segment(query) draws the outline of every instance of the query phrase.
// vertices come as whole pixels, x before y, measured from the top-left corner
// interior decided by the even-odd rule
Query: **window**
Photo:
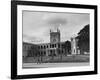
[[[33,49],[32,45],[31,48],[32,49]]]
[[[63,49],[62,52],[63,54]]]
[[[48,49],[48,44],[47,47]]]
[[[52,44],[52,48],[54,48],[54,44]]]
[[[52,47],[50,43],[50,49]]]
[[[46,46],[44,44],[44,49],[46,49]]]
[[[40,46],[38,46],[38,49],[40,49]]]
[[[60,44],[58,44],[58,48],[60,48]]]
[[[41,45],[41,50],[43,48]]]
[[[55,46],[56,48],[56,43]]]

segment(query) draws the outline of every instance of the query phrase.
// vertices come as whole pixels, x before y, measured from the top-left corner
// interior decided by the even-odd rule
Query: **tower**
[[[78,54],[77,43],[78,39],[75,38],[77,37],[72,37],[71,40],[71,50],[73,55]]]
[[[56,43],[60,42],[60,31],[57,27],[56,31],[51,31],[50,29],[50,43]]]

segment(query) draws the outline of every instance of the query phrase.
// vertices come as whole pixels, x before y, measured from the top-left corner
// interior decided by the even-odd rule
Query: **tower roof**
[[[60,32],[60,31],[57,27],[55,31],[55,29],[50,29],[50,34],[52,32],[53,33]]]

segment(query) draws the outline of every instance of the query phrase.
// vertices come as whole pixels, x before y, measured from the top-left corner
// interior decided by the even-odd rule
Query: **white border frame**
[[[41,74],[54,73],[69,72],[73,72],[88,71],[94,71],[94,10],[90,9],[86,9],[72,8],[67,8],[51,7],[35,6],[29,6],[21,5],[17,5],[17,23],[18,21],[17,26],[17,36],[18,34],[17,39],[17,45],[18,43],[17,50],[17,75],[21,75],[34,74]],[[61,68],[63,67],[53,68],[44,68],[40,69],[42,68],[36,69],[22,69],[22,10],[28,10],[41,11],[45,11],[60,12],[67,12],[82,13],[89,13],[90,15],[90,66],[70,67],[65,67]]]

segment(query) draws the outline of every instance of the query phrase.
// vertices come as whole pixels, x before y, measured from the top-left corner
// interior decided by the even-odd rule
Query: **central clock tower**
[[[50,29],[50,43],[56,43],[60,42],[60,29],[59,31],[58,27],[56,31],[51,31]]]

